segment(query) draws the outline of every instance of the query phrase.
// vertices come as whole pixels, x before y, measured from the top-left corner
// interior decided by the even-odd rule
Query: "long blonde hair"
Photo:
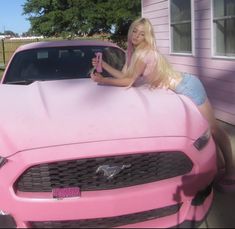
[[[127,60],[127,67],[126,76],[130,78],[136,68],[138,60],[143,60],[148,53],[150,52],[154,53],[153,57],[157,61],[153,69],[148,78],[150,82],[148,82],[151,87],[169,87],[170,81],[173,78],[175,78],[180,74],[176,71],[175,71],[167,60],[157,49],[156,40],[153,27],[150,21],[146,18],[139,18],[132,23],[129,29],[128,33],[128,37]],[[139,25],[143,25],[144,29],[145,38],[143,42],[134,49],[132,42],[132,36],[134,28]],[[134,83],[133,81],[130,86]]]

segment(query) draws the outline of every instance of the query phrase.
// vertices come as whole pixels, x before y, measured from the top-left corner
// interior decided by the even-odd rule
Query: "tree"
[[[112,11],[108,16],[108,22],[109,26],[110,24],[114,26],[115,30],[111,37],[115,42],[122,46],[125,46],[126,37],[128,32],[129,27],[133,20],[141,16],[141,0],[132,0],[134,1],[126,0],[109,0],[109,6],[112,10]]]
[[[18,37],[19,35],[18,34],[13,32],[14,31],[9,30],[5,30],[4,33],[4,35],[8,35],[12,37]]]
[[[28,19],[31,24],[31,30],[35,35],[54,36],[65,36],[69,35],[73,36],[80,35],[86,35],[90,36],[97,33],[111,33],[113,38],[119,36],[119,37],[126,36],[130,23],[135,19],[141,15],[141,0],[135,0],[133,1],[127,0],[58,0],[27,0],[23,6],[23,14],[28,15]]]

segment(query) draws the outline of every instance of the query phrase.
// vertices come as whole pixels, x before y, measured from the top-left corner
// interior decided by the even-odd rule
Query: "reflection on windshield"
[[[95,55],[96,52],[103,52],[103,59],[109,64],[117,69],[121,70],[125,62],[125,56],[124,52],[120,49],[113,47],[83,46],[78,47],[63,47],[47,48],[35,49],[24,51],[17,53],[10,64],[9,68],[7,72],[3,83],[12,84],[29,84],[35,81],[56,80],[65,79],[86,78],[90,77],[90,71],[92,68],[91,60]],[[104,76],[109,76],[109,74],[104,71]]]

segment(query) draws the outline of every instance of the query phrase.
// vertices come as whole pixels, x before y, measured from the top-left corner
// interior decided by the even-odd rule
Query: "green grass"
[[[3,70],[1,68],[0,70],[0,79],[1,79],[3,74]]]
[[[13,41],[9,40],[9,41],[8,40],[4,41],[5,57],[6,64],[8,62],[12,55],[19,46],[29,43],[34,42],[31,40],[21,40],[23,41],[19,40]]]

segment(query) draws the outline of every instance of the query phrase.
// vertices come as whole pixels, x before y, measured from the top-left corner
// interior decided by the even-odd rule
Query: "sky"
[[[26,15],[22,15],[23,11],[23,7],[21,6],[27,1],[25,0],[0,0],[0,32],[4,33],[4,30],[9,30],[19,34],[20,36],[23,32],[27,32],[30,27],[30,23],[29,22]]]

